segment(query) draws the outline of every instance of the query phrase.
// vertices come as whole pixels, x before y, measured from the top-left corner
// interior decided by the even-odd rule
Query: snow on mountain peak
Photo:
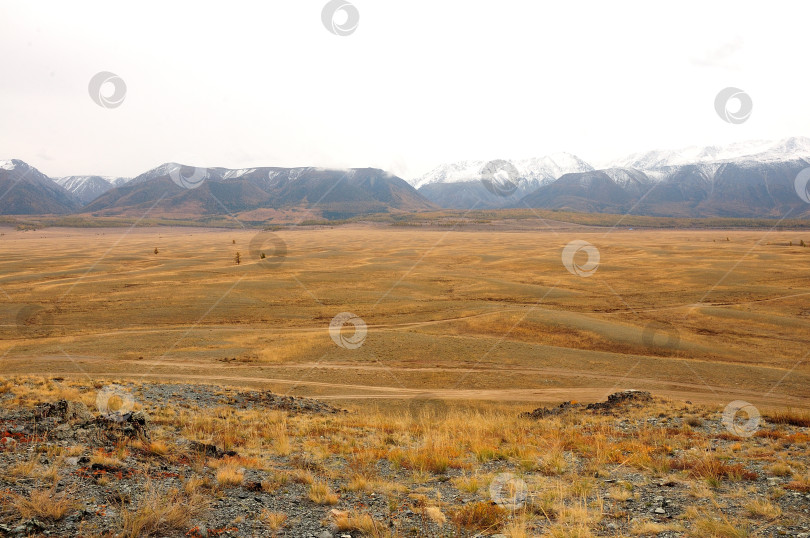
[[[515,166],[519,174],[518,184],[541,184],[558,178],[566,173],[590,171],[594,168],[576,156],[568,153],[555,153],[545,156],[518,160],[506,161]],[[481,179],[481,169],[490,161],[470,160],[464,160],[440,165],[421,177],[415,179],[409,182],[416,188],[432,183],[451,183],[477,181]]]
[[[657,150],[635,153],[623,158],[608,163],[604,168],[635,168],[641,170],[647,170],[691,164],[716,163],[743,160],[756,160],[762,162],[777,162],[790,160],[799,157],[810,157],[810,138],[804,137],[793,137],[777,141],[771,141],[761,140],[738,142],[723,146],[692,146],[678,150]]]
[[[8,171],[19,169],[32,169],[32,167],[23,161],[16,159],[11,159],[9,160],[4,160],[0,161],[0,169],[10,170]]]

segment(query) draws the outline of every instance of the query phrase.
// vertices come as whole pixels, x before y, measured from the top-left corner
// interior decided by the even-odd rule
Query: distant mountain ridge
[[[727,145],[634,153],[597,169],[573,154],[560,153],[538,158],[507,161],[464,161],[445,164],[410,182],[377,168],[355,168],[343,170],[308,167],[198,168],[167,162],[132,179],[95,176],[69,176],[52,179],[21,160],[0,161],[0,214],[57,214],[82,213],[103,216],[133,216],[146,214],[184,218],[246,214],[259,221],[275,214],[292,211],[315,218],[338,219],[373,213],[421,211],[440,208],[473,209],[524,207],[676,217],[779,217],[810,218],[810,203],[806,203],[807,194],[796,194],[799,173],[810,167],[810,138],[794,137],[774,142],[756,141]]]
[[[745,159],[737,161],[669,166],[643,171],[633,168],[612,168],[583,173],[567,174],[552,183],[541,187],[521,199],[514,207],[530,207],[591,212],[677,217],[727,217],[750,218],[773,217],[810,218],[810,205],[797,195],[795,185],[796,176],[810,165],[810,158],[795,158],[790,160],[763,162]]]
[[[512,183],[535,188],[517,188],[509,196],[488,194],[481,176],[483,161],[464,161],[442,165],[412,182],[428,199],[440,206],[457,209],[515,207],[532,207],[590,212],[627,213],[658,216],[725,217],[780,217],[788,212],[795,217],[810,217],[809,206],[796,194],[794,182],[798,173],[810,164],[810,137],[793,137],[778,141],[756,141],[736,143],[725,146],[693,147],[677,150],[660,150],[637,153],[610,162],[599,170],[575,156],[563,153],[557,168],[545,167],[544,172],[553,178],[537,179],[537,174],[511,160],[520,175]]]
[[[437,209],[404,180],[379,169],[363,168],[340,170],[309,167],[293,168],[264,167],[240,169],[212,168],[196,168],[173,163],[165,163],[134,178],[106,178],[99,176],[70,176],[52,179],[21,160],[0,161],[0,214],[48,214],[91,213],[97,215],[143,215],[148,211],[151,216],[189,217],[230,214],[259,209],[308,209],[315,216],[331,219],[391,211],[414,211]]]
[[[405,181],[382,170],[371,168],[359,168],[340,170],[309,167],[293,168],[263,167],[239,169],[215,168],[195,168],[173,163],[166,163],[132,179],[123,185],[109,190],[88,204],[83,211],[105,215],[116,215],[149,209],[156,214],[175,214],[208,215],[235,213],[257,209],[309,208],[318,210],[324,218],[343,218],[360,214],[385,212],[393,210],[416,211],[436,208]]]
[[[805,157],[810,158],[810,138],[804,137],[792,137],[777,141],[750,141],[734,143],[724,146],[709,146],[705,147],[693,146],[677,150],[656,150],[633,154],[607,163],[603,168],[635,168],[641,170],[649,170],[674,166],[704,163],[719,163],[744,160],[754,160],[760,162],[778,162],[790,160],[799,157]]]

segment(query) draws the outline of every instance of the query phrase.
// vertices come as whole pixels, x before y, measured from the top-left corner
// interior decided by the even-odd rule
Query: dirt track
[[[803,398],[776,393],[770,394],[759,391],[706,385],[624,375],[609,375],[552,368],[502,368],[497,371],[501,374],[521,374],[551,378],[586,378],[597,382],[598,387],[472,389],[458,388],[413,388],[394,386],[319,381],[306,378],[308,373],[316,368],[343,372],[352,371],[372,371],[389,373],[390,380],[396,379],[398,373],[452,373],[493,374],[489,369],[425,367],[406,368],[371,365],[316,363],[273,365],[274,369],[294,370],[302,372],[300,376],[290,379],[249,375],[235,375],[224,372],[236,368],[227,364],[213,366],[191,361],[122,361],[132,366],[129,374],[109,373],[92,367],[92,362],[101,365],[107,360],[102,357],[47,357],[48,370],[55,372],[60,376],[127,379],[134,381],[151,379],[237,386],[267,387],[281,393],[315,390],[319,399],[344,401],[361,400],[404,400],[416,397],[447,400],[551,403],[571,400],[589,402],[603,400],[609,393],[626,389],[643,389],[673,400],[720,404],[724,405],[733,400],[742,400],[764,407],[787,407],[810,408],[810,402]],[[7,372],[36,372],[36,368],[29,368],[38,361],[27,359],[6,360]],[[135,372],[144,366],[160,366],[184,369],[188,372]],[[82,370],[64,369],[65,366],[79,364],[91,366]],[[202,369],[222,371],[222,373],[194,373]],[[248,369],[252,367],[239,365],[238,369]]]

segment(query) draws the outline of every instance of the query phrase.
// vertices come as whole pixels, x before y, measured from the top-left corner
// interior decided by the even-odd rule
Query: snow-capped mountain
[[[736,217],[741,218],[782,217],[805,218],[810,216],[810,206],[797,192],[797,177],[810,166],[810,139],[792,138],[774,143],[744,143],[726,147],[704,148],[675,152],[650,152],[637,154],[621,162],[631,165],[627,167],[613,167],[591,172],[566,174],[557,180],[542,186],[515,203],[513,207],[530,207],[604,213],[683,217]]]
[[[492,208],[503,207],[527,194],[567,173],[590,171],[594,168],[578,157],[568,153],[559,153],[541,157],[507,161],[499,161],[499,168],[512,167],[514,177],[508,177],[509,184],[506,190],[495,191],[486,185],[484,168],[493,161],[462,161],[440,165],[426,174],[410,182],[421,194],[440,206],[452,208]]]
[[[437,209],[404,180],[382,170],[370,168],[357,168],[345,170],[310,167],[289,168],[267,167],[232,169],[218,167],[206,168],[183,165],[176,163],[165,163],[134,178],[122,186],[109,190],[84,207],[84,211],[100,215],[136,215],[148,210],[151,215],[193,216],[227,214],[266,209],[305,208],[314,215],[329,219],[392,211],[414,211]]]
[[[749,160],[763,163],[770,162],[781,162],[797,158],[805,158],[810,157],[810,138],[804,137],[792,137],[777,141],[748,141],[735,143],[725,146],[709,146],[703,147],[693,146],[677,150],[655,150],[637,153],[607,163],[603,168],[634,168],[640,170],[652,170],[675,166],[704,163],[709,164]]]
[[[48,214],[80,212],[102,215],[136,215],[148,210],[153,214],[194,216],[227,214],[295,208],[302,208],[328,219],[392,211],[423,211],[441,207],[455,209],[480,209],[532,207],[578,211],[679,217],[810,218],[810,205],[800,183],[810,165],[810,137],[793,137],[774,142],[754,141],[727,145],[641,152],[614,161],[599,170],[572,154],[562,153],[537,158],[507,161],[466,161],[444,164],[409,182],[380,169],[356,168],[343,170],[306,167],[197,168],[168,162],[131,179],[94,176],[71,176],[52,179],[20,160],[0,160],[0,214]]]
[[[67,213],[77,209],[80,205],[72,194],[35,168],[20,160],[13,159],[0,161],[0,190],[3,194],[0,206],[0,214],[15,214],[19,215],[42,214],[54,214]]]
[[[53,179],[55,182],[70,192],[83,204],[87,204],[105,192],[114,187],[113,180],[120,184],[124,183],[130,178],[108,178],[100,176],[67,176]]]
[[[541,184],[546,181],[555,179],[566,173],[588,171],[594,168],[576,156],[568,153],[558,153],[542,157],[508,161],[517,169],[519,176],[517,183],[536,183]],[[490,161],[470,160],[441,164],[421,177],[411,180],[410,183],[417,189],[425,185],[437,183],[454,183],[476,181],[480,181],[482,168]]]

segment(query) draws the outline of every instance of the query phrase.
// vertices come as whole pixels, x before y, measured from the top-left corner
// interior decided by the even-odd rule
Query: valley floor
[[[744,399],[761,409],[808,407],[810,324],[810,248],[800,246],[804,231],[656,231],[547,225],[537,230],[420,230],[358,225],[273,232],[175,228],[6,230],[0,237],[0,318],[0,374],[41,374],[98,380],[114,377],[148,381],[190,381],[273,389],[279,393],[325,398],[343,405],[392,405],[404,398],[428,396],[461,402],[539,403],[570,399],[597,401],[622,388],[646,389],[671,398],[723,405]],[[599,252],[599,266],[585,277],[568,270],[562,259],[564,246],[582,240]],[[587,251],[579,249],[568,265],[587,264]]]
[[[810,476],[808,467],[810,298],[810,238],[797,231],[640,230],[553,225],[537,229],[408,229],[371,225],[277,231],[174,228],[10,230],[0,231],[0,382],[0,526],[0,532],[14,535],[157,536],[511,536],[798,536],[806,533]],[[626,389],[650,391],[654,398],[595,407],[560,402],[596,403]],[[543,404],[551,408],[523,417]]]

